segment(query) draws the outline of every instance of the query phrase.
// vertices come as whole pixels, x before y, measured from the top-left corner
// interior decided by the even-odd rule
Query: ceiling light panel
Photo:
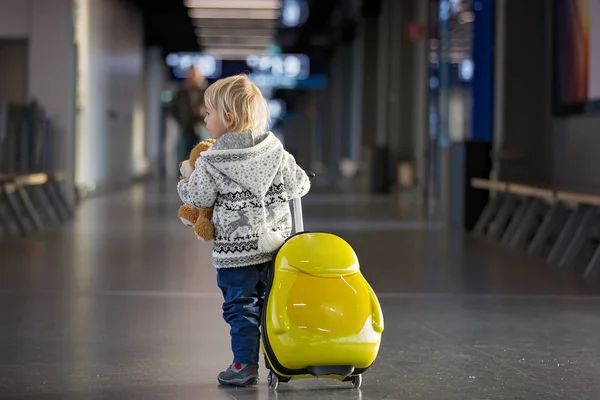
[[[248,52],[249,54],[253,54],[256,52],[262,52],[266,51],[266,47],[261,45],[245,44],[228,44],[214,45],[210,43],[203,42],[204,49],[222,49],[233,50],[237,51],[238,50]],[[207,50],[203,50],[204,53],[211,52]]]
[[[275,30],[271,28],[266,28],[262,29],[258,28],[208,28],[205,27],[201,28],[196,28],[196,35],[199,37],[212,37],[241,36],[266,37],[273,37],[275,34]]]
[[[267,53],[265,49],[251,48],[233,48],[211,47],[207,47],[203,49],[203,53],[211,55],[218,56],[224,59],[230,59],[227,57],[243,57],[243,59],[250,55],[266,55]]]
[[[205,28],[211,27],[227,29],[236,28],[266,29],[268,28],[275,29],[276,25],[276,21],[272,20],[232,19],[193,19],[192,21],[195,26]]]
[[[189,8],[214,8],[237,9],[273,9],[278,10],[281,6],[281,0],[186,0],[185,5]]]
[[[273,37],[249,36],[204,36],[200,38],[202,45],[209,46],[232,46],[239,45],[256,46],[260,46],[264,47],[273,44]]]
[[[274,9],[232,9],[213,8],[209,9],[188,9],[189,16],[193,19],[231,19],[235,20],[237,19],[266,20],[276,20],[279,15],[279,11]]]
[[[244,61],[247,59],[248,55],[247,54],[239,53],[241,54],[235,53],[232,54],[224,52],[226,53],[216,54],[213,53],[214,56],[217,57],[222,60],[235,61]]]

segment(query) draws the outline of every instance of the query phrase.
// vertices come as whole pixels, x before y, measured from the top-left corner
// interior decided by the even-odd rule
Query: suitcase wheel
[[[362,374],[360,375],[354,376],[351,381],[354,388],[357,389],[361,387],[362,383]]]
[[[267,378],[268,386],[270,390],[276,390],[278,387],[279,381],[279,377],[272,371],[270,371]]]

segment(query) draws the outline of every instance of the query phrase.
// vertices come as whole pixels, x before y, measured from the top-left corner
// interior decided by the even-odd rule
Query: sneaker
[[[230,365],[228,369],[222,372],[218,376],[218,380],[221,385],[232,386],[241,386],[239,387],[255,385],[258,383],[258,364],[251,364],[243,365],[236,363]]]

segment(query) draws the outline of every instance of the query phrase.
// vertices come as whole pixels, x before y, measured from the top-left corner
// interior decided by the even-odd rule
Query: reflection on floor
[[[549,270],[544,264],[491,245],[443,233],[436,224],[427,223],[409,202],[387,198],[352,196],[312,195],[305,202],[306,229],[325,229],[340,234],[353,245],[361,259],[363,271],[379,294],[387,324],[377,364],[366,374],[362,390],[322,379],[280,385],[278,393],[268,393],[265,370],[258,388],[232,390],[217,387],[215,375],[231,361],[226,324],[220,318],[221,299],[210,262],[210,247],[199,243],[175,216],[179,203],[170,186],[168,195],[158,188],[137,187],[132,190],[84,202],[74,223],[41,237],[0,242],[0,398],[55,399],[376,399],[598,399],[600,394],[600,297],[579,282],[579,278]]]

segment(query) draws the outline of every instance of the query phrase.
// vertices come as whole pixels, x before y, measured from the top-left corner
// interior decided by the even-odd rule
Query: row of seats
[[[64,222],[73,216],[73,207],[65,193],[65,185],[68,175],[64,173],[32,173],[30,174],[0,174],[0,230],[3,236],[15,237],[29,235]]]
[[[598,209],[600,205],[600,191],[517,182],[507,182],[475,178],[470,181],[472,188],[490,191],[490,199],[478,219],[472,233],[477,237],[483,237],[497,241],[511,248],[525,250],[530,256],[545,257],[547,262],[562,268],[573,268],[581,271],[586,279],[597,280],[600,275],[600,233],[598,221]]]
[[[24,104],[14,104],[0,101],[0,235],[5,237],[29,235],[67,220],[73,215],[73,207],[69,202],[70,196],[66,196],[68,173],[54,172],[54,131],[52,121],[41,106],[35,102]]]

